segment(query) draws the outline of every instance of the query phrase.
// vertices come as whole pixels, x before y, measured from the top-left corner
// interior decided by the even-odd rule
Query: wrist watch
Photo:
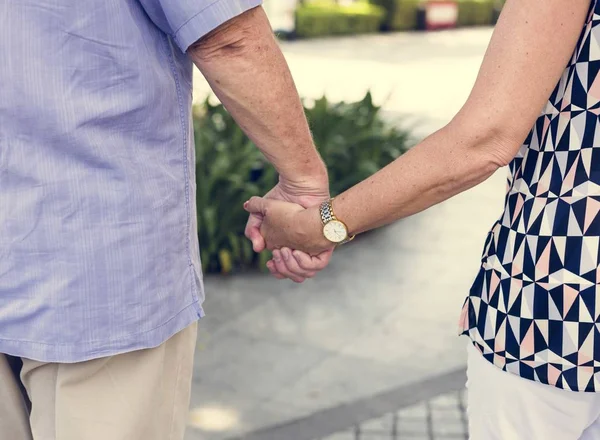
[[[334,244],[339,245],[346,243],[354,239],[354,235],[350,236],[346,224],[337,218],[334,213],[332,204],[333,199],[323,202],[320,206],[320,214],[323,225],[323,234],[326,239]]]

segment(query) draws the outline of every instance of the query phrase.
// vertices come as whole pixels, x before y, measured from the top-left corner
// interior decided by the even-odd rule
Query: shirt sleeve
[[[180,49],[184,52],[196,41],[225,22],[239,15],[248,10],[261,5],[263,0],[139,0],[148,15],[157,26],[173,37]]]

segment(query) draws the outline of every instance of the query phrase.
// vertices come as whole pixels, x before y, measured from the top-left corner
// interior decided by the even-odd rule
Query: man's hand
[[[317,207],[306,209],[297,204],[265,198],[254,197],[243,206],[252,215],[259,217],[261,222],[260,232],[264,245],[269,249],[274,250],[274,259],[266,265],[276,278],[289,278],[299,283],[315,275],[316,271],[323,269],[328,263],[333,250],[333,245],[323,237],[319,211]],[[296,249],[293,253],[290,249]]]
[[[292,251],[287,248],[273,250],[273,259],[267,262],[267,267],[272,274],[279,279],[289,278],[298,283],[312,277],[319,271],[325,268],[329,262],[333,252],[329,251],[317,256],[311,256],[300,251]],[[306,208],[317,206],[329,197],[328,183],[326,178],[322,178],[308,184],[301,182],[291,182],[281,178],[279,184],[263,197],[266,199],[284,201],[294,203]],[[267,247],[263,236],[260,231],[263,220],[263,215],[258,212],[250,214],[244,235],[253,243],[254,252],[263,252]]]

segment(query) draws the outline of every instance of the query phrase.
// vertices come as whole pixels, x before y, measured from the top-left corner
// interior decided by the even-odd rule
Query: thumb
[[[257,214],[264,215],[266,211],[267,201],[263,198],[254,196],[244,204],[244,209],[248,212],[252,214]]]
[[[263,219],[263,213],[267,207],[264,199],[260,197],[253,197],[244,204],[244,209],[251,214],[250,215],[246,226],[245,233],[246,237],[252,242],[254,251],[257,252],[262,252],[266,247],[266,242],[260,231],[261,226]]]
[[[260,228],[262,223],[262,216],[259,214],[250,214],[245,230],[245,236],[251,241],[253,246],[253,250],[258,253],[263,251],[266,247],[265,241],[260,232]]]

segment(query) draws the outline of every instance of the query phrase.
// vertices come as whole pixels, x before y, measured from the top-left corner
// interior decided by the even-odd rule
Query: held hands
[[[282,201],[257,197],[253,197],[243,205],[250,214],[257,214],[262,217],[261,232],[268,250],[280,249],[285,247],[300,250],[310,255],[315,256],[333,248],[332,244],[323,237],[322,226],[318,207],[306,209],[299,205]]]
[[[298,283],[314,276],[316,272],[323,269],[328,263],[333,250],[332,244],[323,237],[321,221],[318,206],[306,209],[298,204],[267,198],[254,197],[244,204],[244,208],[255,218],[260,219],[259,231],[253,230],[245,234],[253,241],[255,251],[260,251],[266,248],[273,250],[273,259],[267,263],[267,267],[274,276],[280,279],[289,278]],[[260,235],[260,239],[257,238],[257,231]]]

